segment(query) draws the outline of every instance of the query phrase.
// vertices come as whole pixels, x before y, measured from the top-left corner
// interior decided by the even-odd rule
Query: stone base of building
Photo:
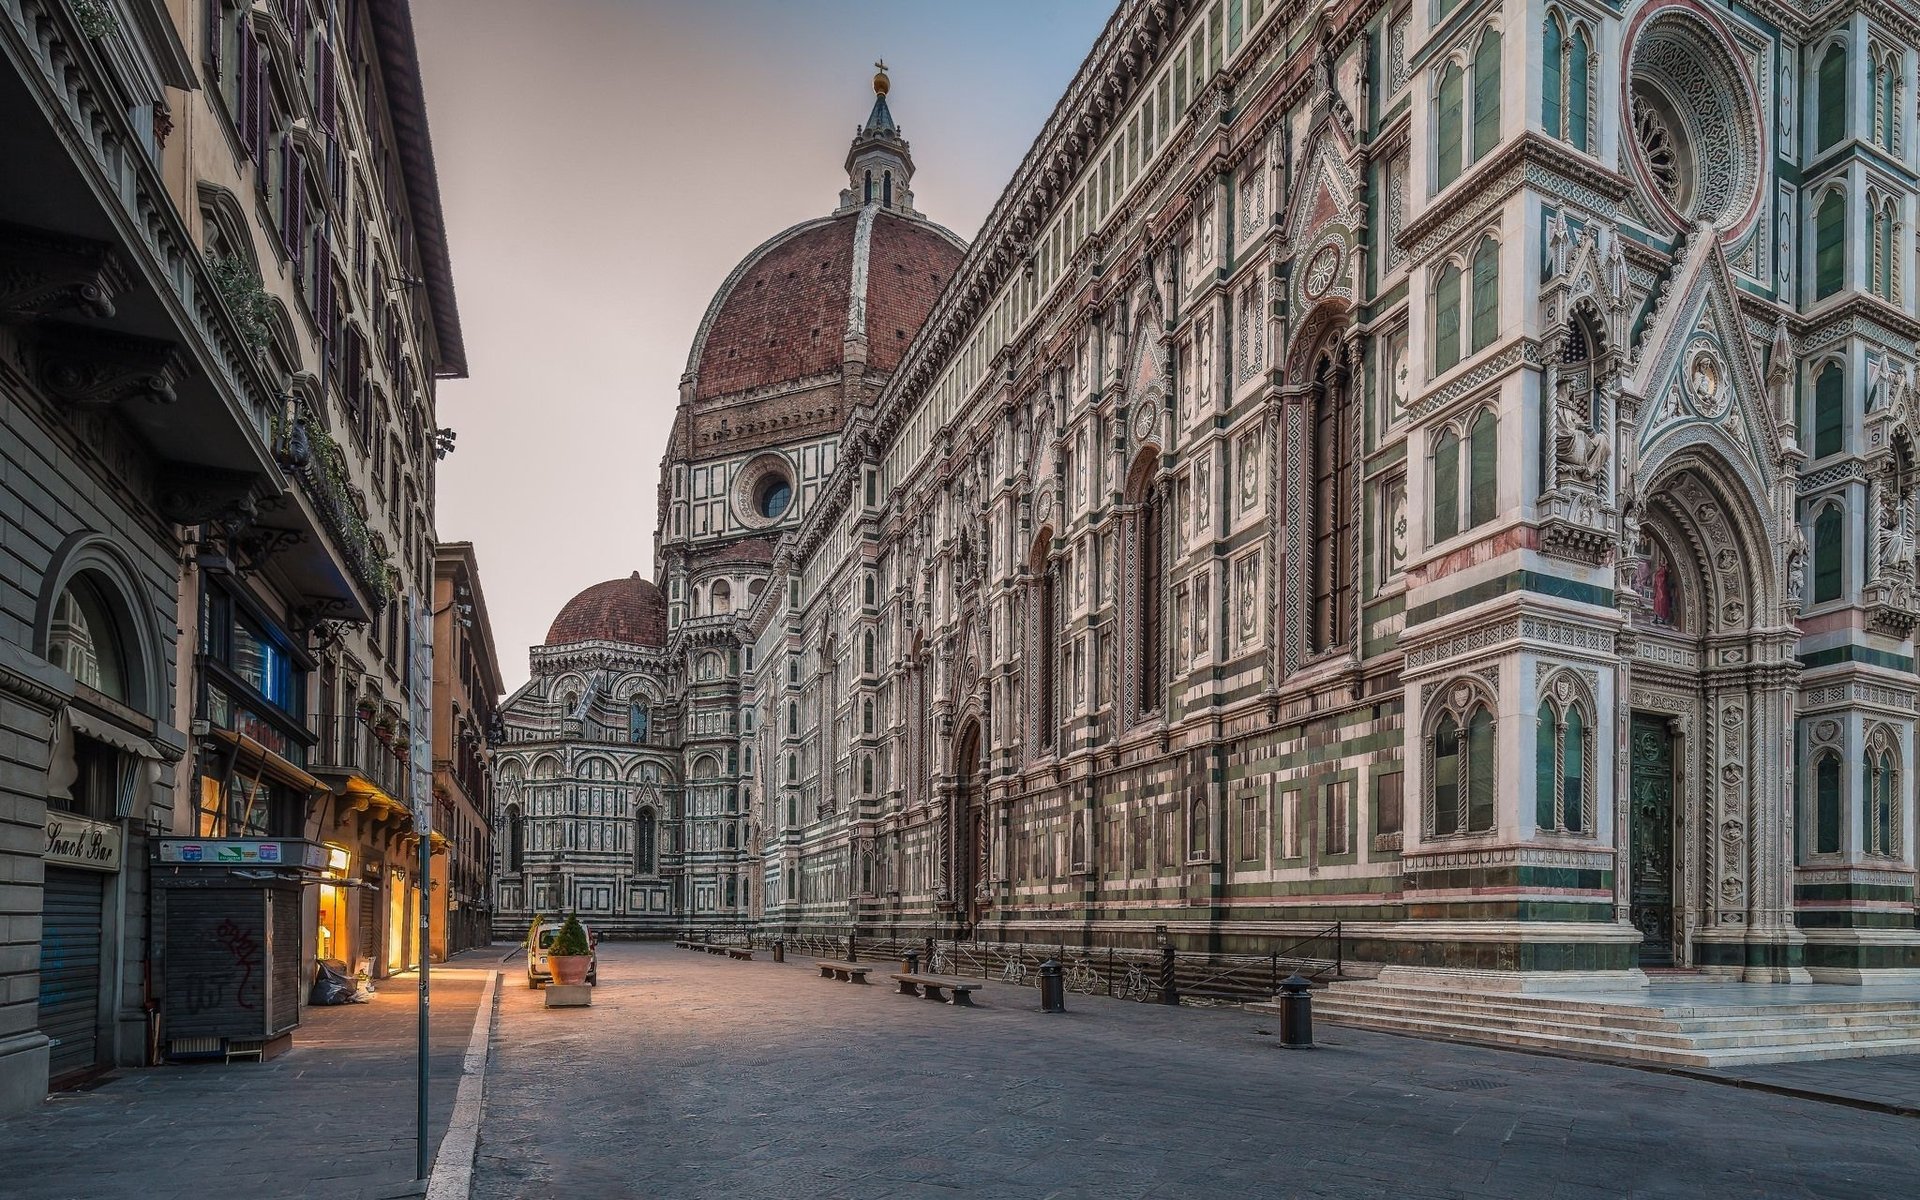
[[[46,1096],[49,1077],[50,1039],[42,1032],[33,1030],[0,1041],[0,1117],[26,1111],[42,1103]]]
[[[1920,982],[1920,929],[1868,928],[1860,929],[1821,929],[1805,931],[1804,961],[1809,975],[1814,982],[1868,985],[1912,985]]]
[[[1692,964],[1704,973],[1752,983],[1788,984],[1813,982],[1805,962],[1805,935],[1796,929],[1767,932],[1740,931],[1696,933],[1692,940]]]

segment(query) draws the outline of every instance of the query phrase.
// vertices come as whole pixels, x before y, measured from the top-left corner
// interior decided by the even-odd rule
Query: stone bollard
[[[784,963],[785,959],[785,948],[784,939],[775,939],[772,943],[771,949],[772,957],[772,961],[776,963]]]
[[[1160,1003],[1167,1005],[1179,1005],[1179,998],[1175,981],[1175,951],[1173,947],[1167,946],[1161,949],[1160,980]]]

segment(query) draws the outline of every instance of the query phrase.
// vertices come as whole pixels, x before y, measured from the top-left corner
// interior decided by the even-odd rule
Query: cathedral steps
[[[1657,988],[1641,1003],[1612,996],[1596,999],[1352,982],[1314,992],[1317,1021],[1441,1039],[1462,1040],[1678,1066],[1715,1067],[1820,1059],[1920,1053],[1920,1000],[1864,997],[1857,1001],[1739,1003],[1738,989],[1728,988],[1728,1002],[1660,999]],[[1255,1004],[1249,1009],[1278,1012],[1276,1004]]]

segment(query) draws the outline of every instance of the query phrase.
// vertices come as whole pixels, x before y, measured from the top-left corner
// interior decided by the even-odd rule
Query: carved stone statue
[[[1563,380],[1558,383],[1554,409],[1556,458],[1561,480],[1597,486],[1602,478],[1610,453],[1608,439],[1594,426],[1571,380]]]

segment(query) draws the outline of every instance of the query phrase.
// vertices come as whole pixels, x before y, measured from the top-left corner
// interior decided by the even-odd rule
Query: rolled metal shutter
[[[357,940],[347,961],[348,969],[352,971],[357,970],[360,959],[368,960],[369,975],[375,973],[380,954],[377,925],[377,906],[381,903],[379,891],[371,889],[361,889],[355,894],[359,910],[358,917]]]
[[[45,873],[39,988],[39,1025],[52,1041],[49,1068],[53,1078],[95,1066],[99,1057],[98,1019],[102,963],[101,927],[102,875],[49,867]]]
[[[307,962],[302,952],[302,917],[301,894],[298,890],[283,890],[270,893],[272,946],[270,951],[271,967],[270,1020],[268,1033],[277,1034],[298,1025],[303,972]]]

